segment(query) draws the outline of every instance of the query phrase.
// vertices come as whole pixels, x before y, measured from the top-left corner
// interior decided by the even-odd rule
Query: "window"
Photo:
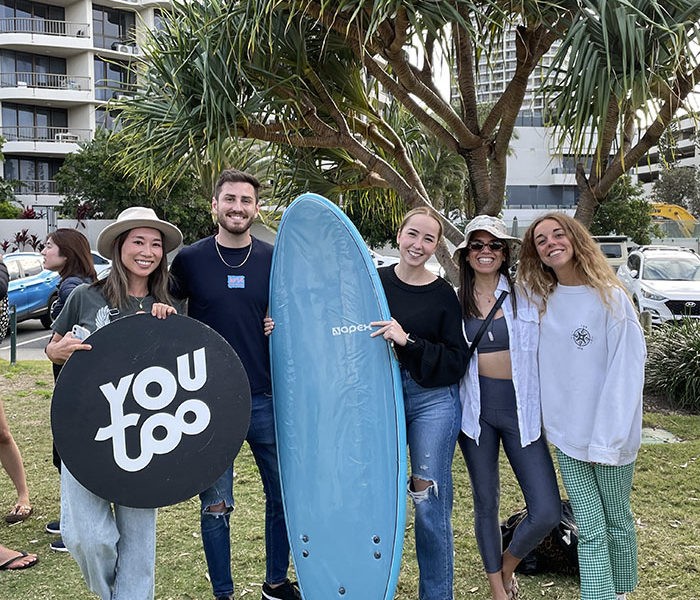
[[[65,35],[65,11],[64,7],[23,0],[0,0],[0,33],[7,32],[19,32],[44,33],[58,35]]]
[[[2,134],[8,141],[27,140],[55,140],[55,133],[66,131],[68,123],[67,111],[63,109],[8,103],[2,103]]]
[[[15,194],[47,194],[55,192],[54,177],[64,160],[60,159],[27,157],[21,156],[11,156],[5,155],[4,176],[6,180],[12,180],[17,182],[14,190]]]
[[[132,12],[128,12],[97,5],[93,5],[93,33],[94,43],[96,47],[111,49],[113,44],[124,43],[134,43],[135,39],[135,14]]]
[[[42,262],[40,258],[33,256],[21,256],[18,260],[21,264],[24,275],[24,277],[28,277],[36,275],[40,273],[43,269]]]
[[[23,82],[32,87],[61,87],[66,75],[66,59],[59,57],[34,54],[3,49],[0,53],[0,60],[2,75],[2,87],[14,87],[19,82]]]
[[[124,63],[119,64],[105,61],[99,57],[95,57],[94,61],[95,79],[95,99],[100,100],[107,101],[113,98],[116,94],[123,93],[129,93],[133,88],[136,82],[136,77],[134,72]]]
[[[104,107],[98,107],[95,111],[95,121],[97,128],[113,131],[118,129],[116,119],[116,111],[109,111]]]

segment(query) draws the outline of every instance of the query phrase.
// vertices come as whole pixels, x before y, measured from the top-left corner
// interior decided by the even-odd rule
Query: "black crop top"
[[[509,350],[509,336],[505,317],[493,318],[478,344],[478,351],[481,353],[491,353],[500,351]],[[465,323],[465,328],[468,339],[473,340],[485,320],[471,317]]]

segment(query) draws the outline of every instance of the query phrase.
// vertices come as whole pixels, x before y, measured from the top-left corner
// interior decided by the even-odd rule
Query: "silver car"
[[[673,320],[679,320],[685,317],[700,318],[700,257],[694,250],[671,246],[642,246],[629,254],[627,262],[618,269],[617,274],[629,293],[636,307],[641,311],[648,311],[651,315],[652,323],[658,324]]]

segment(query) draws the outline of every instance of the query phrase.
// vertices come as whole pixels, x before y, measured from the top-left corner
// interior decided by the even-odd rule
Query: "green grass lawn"
[[[637,518],[640,550],[640,586],[630,600],[700,599],[700,416],[648,413],[644,425],[663,427],[683,439],[684,443],[644,446],[639,455],[632,505]],[[52,382],[49,362],[23,362],[14,367],[0,360],[0,392],[13,434],[23,454],[35,513],[26,522],[12,526],[0,521],[0,544],[37,553],[41,562],[30,570],[0,573],[0,600],[78,600],[94,598],[85,587],[77,567],[68,554],[49,551],[51,536],[43,532],[45,523],[58,517],[59,505],[58,475],[52,464],[49,413]],[[211,596],[199,531],[198,500],[192,499],[159,511],[156,598],[160,600],[209,600]],[[236,462],[236,509],[232,522],[233,567],[237,600],[258,600],[264,573],[263,495],[258,473],[246,445]],[[490,595],[474,540],[471,492],[461,455],[457,452],[454,463],[455,491],[454,524],[456,540],[455,599],[489,599]],[[528,600],[539,598],[574,600],[579,597],[576,579],[544,575],[533,577],[520,576],[521,598]],[[396,600],[417,599],[417,570],[413,542],[412,514],[409,506],[404,556]],[[521,507],[524,502],[505,463],[502,468],[502,518]],[[14,490],[6,473],[0,471],[0,511],[5,514],[15,501]]]

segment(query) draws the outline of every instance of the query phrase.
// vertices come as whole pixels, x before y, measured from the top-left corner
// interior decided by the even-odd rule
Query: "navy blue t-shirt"
[[[173,284],[172,292],[175,297],[188,300],[188,315],[210,326],[227,340],[237,353],[248,375],[252,394],[271,393],[271,385],[268,337],[263,334],[263,319],[267,313],[269,301],[269,283],[273,246],[254,237],[250,256],[241,267],[233,268],[224,264],[216,250],[214,236],[203,239],[181,250],[173,260],[170,271]],[[236,266],[244,261],[250,247],[232,249],[219,246],[221,254],[228,265]]]

